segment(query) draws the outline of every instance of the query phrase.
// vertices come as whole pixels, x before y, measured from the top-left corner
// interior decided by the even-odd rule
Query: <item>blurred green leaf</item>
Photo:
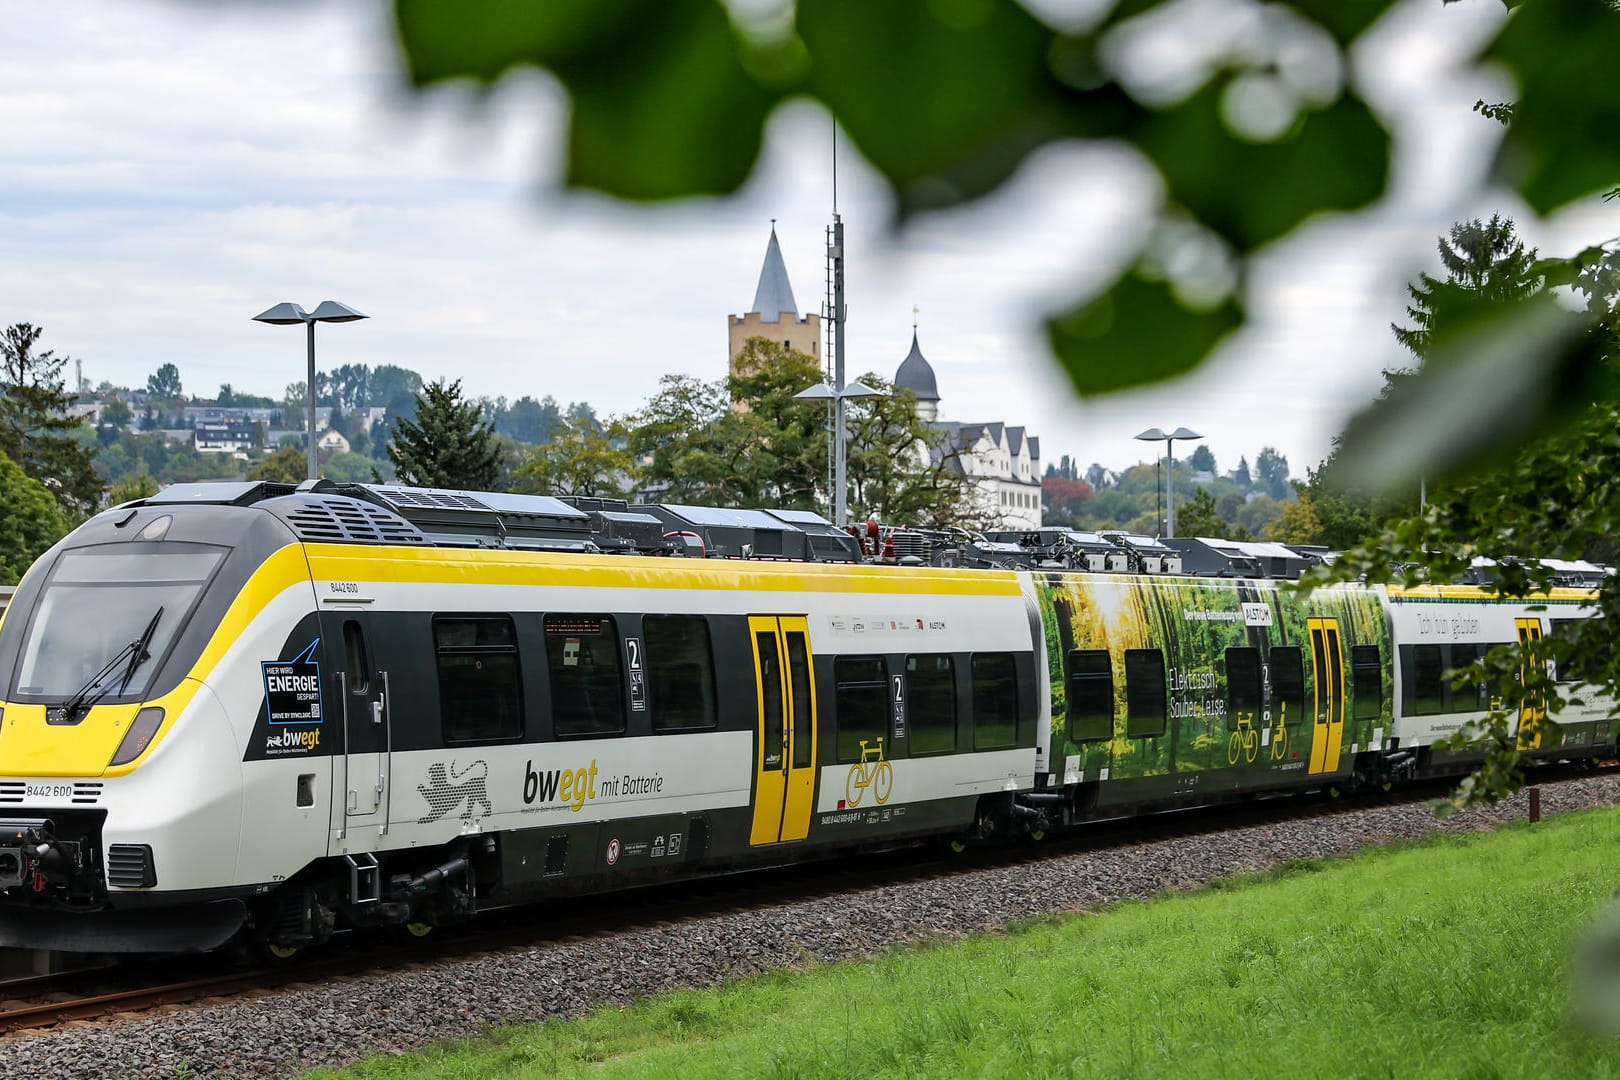
[[[743,68],[743,51],[722,5],[712,0],[597,0],[591,3],[528,3],[515,0],[468,0],[454,5],[425,0],[396,0],[396,18],[412,81],[417,85],[463,76],[491,83],[514,64],[533,63],[553,70],[573,98],[567,182],[635,200],[733,192],[745,180],[758,154],[763,122],[784,87],[765,88]]]
[[[1057,137],[1120,134],[1141,118],[1143,111],[1115,86],[1105,83],[1088,40],[1061,38],[1015,3],[948,0],[870,3],[865,0],[805,0],[797,8],[798,29],[814,60],[809,82],[867,158],[886,176],[899,195],[903,214],[974,199],[1003,183],[1035,148]]]
[[[1300,13],[1315,21],[1330,33],[1342,44],[1348,44],[1381,17],[1393,4],[1393,0],[1294,0],[1293,5]]]
[[[1244,253],[1287,233],[1315,212],[1352,209],[1366,205],[1384,193],[1389,163],[1389,135],[1361,100],[1347,94],[1325,110],[1306,113],[1287,134],[1271,142],[1254,143],[1232,133],[1221,114],[1220,99],[1225,87],[1215,82],[1175,107],[1158,112],[1136,140],[1166,178],[1172,200],[1182,205]]]
[[[1603,0],[1529,0],[1509,19],[1484,56],[1508,65],[1521,88],[1511,123],[1496,160],[1496,174],[1517,189],[1538,213],[1547,213],[1575,199],[1614,186],[1620,174],[1620,79],[1614,77],[1616,58],[1620,56],[1620,12]]]
[[[1056,354],[1080,394],[1100,394],[1176,376],[1196,366],[1224,337],[1243,323],[1243,308],[1230,298],[1208,311],[1193,311],[1183,307],[1166,284],[1131,274],[1119,280],[1106,294],[1048,323],[1049,338]]]
[[[1347,483],[1386,491],[1417,485],[1421,477],[1433,481],[1465,465],[1471,468],[1508,454],[1532,435],[1553,429],[1593,401],[1614,392],[1612,376],[1587,317],[1564,308],[1545,292],[1515,305],[1500,305],[1496,314],[1472,319],[1446,341],[1435,346],[1423,370],[1397,384],[1386,398],[1352,419],[1346,430],[1340,463]]]

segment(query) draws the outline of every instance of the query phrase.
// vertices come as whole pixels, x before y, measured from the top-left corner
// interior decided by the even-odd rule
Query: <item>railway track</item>
[[[104,967],[0,981],[0,1038],[77,1022],[98,1021],[165,1008],[262,993],[299,984],[324,983],[552,942],[607,937],[631,927],[674,924],[790,902],[814,901],[877,887],[895,887],[918,881],[1163,840],[1188,839],[1258,824],[1297,821],[1433,800],[1446,794],[1452,785],[1436,780],[1387,792],[1338,797],[1322,792],[1094,822],[1042,841],[975,848],[951,855],[936,847],[913,846],[828,862],[811,862],[590,897],[558,901],[487,915],[472,925],[405,942],[351,935],[343,947],[330,947],[277,966],[238,968],[222,957],[170,958],[154,962],[123,961]],[[1552,785],[1593,775],[1593,766],[1545,766],[1533,778],[1538,785]],[[1620,761],[1599,766],[1602,772],[1620,768]]]

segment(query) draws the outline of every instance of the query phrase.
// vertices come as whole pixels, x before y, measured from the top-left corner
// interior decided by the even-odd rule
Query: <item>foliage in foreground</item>
[[[844,1077],[909,1076],[1443,1077],[1620,1075],[1620,1054],[1612,1041],[1589,1038],[1568,1023],[1572,944],[1620,883],[1620,812],[1599,810],[1528,827],[1363,853],[1353,860],[1298,863],[1265,877],[954,943],[888,953],[874,960],[762,977],[715,991],[672,993],[575,1020],[506,1029],[485,1040],[448,1045],[400,1058],[379,1058],[338,1074],[347,1078],[617,1076]]]
[[[822,103],[892,190],[901,216],[969,203],[999,189],[1049,144],[1083,139],[1132,147],[1163,181],[1152,228],[1144,228],[1099,295],[1085,289],[1047,328],[1057,358],[1081,393],[1102,393],[1167,378],[1194,368],[1244,324],[1252,258],[1316,214],[1365,208],[1387,191],[1391,138],[1365,99],[1354,59],[1395,0],[1288,0],[1189,13],[1170,0],[1087,5],[1062,17],[1006,0],[951,0],[876,4],[850,0],[800,0],[795,4],[728,4],[713,0],[530,4],[394,0],[397,30],[410,82],[418,87],[464,77],[491,84],[522,64],[547,68],[570,95],[565,183],[638,200],[730,193],[742,187],[761,151],[764,122],[779,104],[799,94]],[[1609,72],[1620,47],[1620,12],[1609,0],[1506,0],[1499,32],[1470,58],[1474,70],[1497,69],[1519,87],[1517,102],[1481,110],[1507,125],[1493,174],[1542,216],[1620,183],[1620,95]],[[1557,426],[1581,397],[1589,366],[1546,305],[1520,305],[1470,321],[1518,344],[1511,372],[1521,393],[1502,395],[1503,371],[1470,357],[1452,374],[1476,408],[1400,415],[1364,447],[1394,450],[1401,476],[1464,462],[1482,449],[1471,433],[1483,428],[1499,443],[1518,443]],[[1591,249],[1561,262],[1573,272],[1595,258]]]

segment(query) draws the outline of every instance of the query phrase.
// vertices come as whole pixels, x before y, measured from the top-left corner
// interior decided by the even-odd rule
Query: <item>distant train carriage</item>
[[[1551,616],[1471,590],[1426,592],[1343,586],[1303,596],[1273,580],[861,563],[825,522],[684,508],[579,508],[552,498],[322,483],[183,485],[92,518],[32,567],[0,625],[0,945],[107,951],[207,950],[231,941],[287,951],[352,926],[428,926],[513,903],[931,837],[966,843],[1150,808],[1464,768],[1429,747],[1490,703],[1452,690],[1443,673],[1472,662],[1487,643],[1555,632],[1557,619],[1586,617],[1588,593],[1554,594]],[[1527,748],[1544,756],[1594,750],[1614,741],[1601,705],[1590,706],[1545,743],[1533,709],[1523,719]],[[905,542],[904,563],[922,564],[929,545]]]

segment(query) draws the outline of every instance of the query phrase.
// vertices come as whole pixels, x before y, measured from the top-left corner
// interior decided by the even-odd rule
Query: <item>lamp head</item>
[[[1133,437],[1138,440],[1149,441],[1161,441],[1174,436],[1167,436],[1159,427],[1152,427]]]
[[[252,318],[253,320],[271,324],[284,325],[301,324],[309,321],[310,315],[299,305],[292,303],[281,303]]]
[[[794,395],[795,400],[830,400],[835,397],[835,393],[830,386],[824,383],[818,383]]]
[[[336,322],[347,322],[360,320],[368,317],[345,304],[331,300],[323,300],[308,317],[313,321]]]
[[[1183,426],[1178,428],[1167,437],[1172,439],[1189,440],[1202,439],[1204,436]]]

